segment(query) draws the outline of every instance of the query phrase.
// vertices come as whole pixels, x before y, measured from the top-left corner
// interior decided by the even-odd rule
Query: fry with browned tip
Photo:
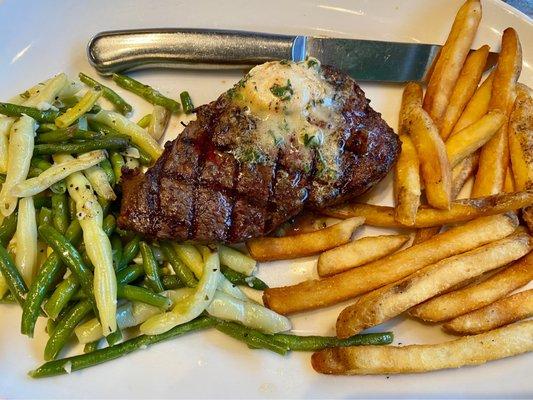
[[[467,0],[458,11],[450,32],[448,37],[441,51],[430,79],[424,100],[423,107],[438,126],[447,107],[452,93],[466,58],[469,52],[480,22],[482,14],[481,3],[477,0]]]
[[[481,282],[442,295],[429,300],[413,308],[409,311],[409,315],[430,322],[439,322],[449,320],[492,303],[513,291],[526,284],[533,279],[533,253],[529,253],[528,255]]]
[[[290,259],[312,255],[338,246],[347,243],[350,239],[354,230],[364,223],[364,218],[356,217],[338,223],[326,228],[312,232],[282,237],[266,237],[249,240],[246,244],[252,258],[258,261],[265,261],[285,259]]]
[[[383,323],[399,315],[410,308],[451,288],[456,285],[518,259],[528,253],[533,246],[533,242],[527,233],[521,233],[488,244],[465,253],[454,256],[428,266],[393,284],[362,296],[353,304],[345,308],[338,317],[336,325],[337,336],[341,338],[349,337],[363,330]]]
[[[533,204],[533,190],[511,193],[505,193],[474,199],[462,199],[452,202],[449,210],[440,210],[426,207],[422,207],[418,210],[413,227],[422,228],[428,228],[453,223],[464,222],[481,216],[492,215],[519,209]],[[352,203],[324,210],[325,214],[338,218],[364,217],[367,225],[391,228],[404,227],[394,217],[394,207],[357,203]]]
[[[408,248],[366,265],[319,280],[306,281],[296,285],[269,289],[265,290],[263,297],[265,304],[270,308],[281,314],[288,314],[331,305],[352,298],[401,279],[426,266],[451,256],[462,253],[507,236],[513,232],[519,224],[517,218],[514,214],[508,213],[474,220],[440,234],[423,243]]]
[[[451,189],[451,172],[445,146],[440,136],[437,128],[426,111],[419,107],[413,107],[410,111],[407,117],[403,122],[403,126],[410,136],[416,148],[420,163],[421,174],[424,182],[426,197],[429,204],[435,208],[446,209],[450,207]]]
[[[456,318],[443,325],[444,330],[457,334],[470,335],[485,332],[533,316],[533,288],[501,299],[494,303]]]
[[[464,108],[476,90],[484,69],[490,49],[489,45],[484,45],[475,51],[470,53],[465,62],[450,98],[449,103],[441,120],[439,127],[441,136],[445,141],[449,137]]]
[[[514,97],[515,86],[520,74],[522,66],[522,54],[520,42],[516,31],[512,28],[508,28],[503,32],[501,49],[492,87],[492,94],[489,106],[489,110],[497,110],[509,114]],[[478,170],[472,192],[472,197],[479,197],[498,193],[503,190],[506,170],[509,164],[509,147],[506,122],[496,134],[481,150]]]
[[[478,335],[463,337],[455,340],[442,343],[425,345],[412,345],[400,347],[394,346],[355,346],[343,348],[331,348],[314,353],[311,360],[312,367],[319,373],[342,375],[362,375],[418,373],[450,368],[456,368],[468,365],[478,365],[491,361],[533,351],[533,320],[514,324]]]

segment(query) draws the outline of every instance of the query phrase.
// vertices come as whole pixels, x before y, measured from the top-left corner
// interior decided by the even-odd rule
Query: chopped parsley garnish
[[[290,80],[288,79],[286,84],[285,86],[281,86],[277,84],[274,84],[270,89],[271,93],[275,96],[279,98],[283,101],[289,100],[294,93]]]
[[[308,68],[312,68],[318,65],[318,63],[316,59],[315,59],[312,58],[307,61],[307,66]]]
[[[281,65],[286,65],[286,66],[290,65],[290,62],[287,60],[280,60],[279,63]]]
[[[245,148],[247,149],[243,149],[243,150],[238,158],[241,162],[243,162],[255,164],[264,164],[267,160],[267,159],[266,155],[262,153],[255,149],[249,148]]]
[[[306,132],[303,137],[303,141],[305,146],[311,148],[316,148],[322,145],[323,139],[322,135],[319,132],[312,135],[307,134]]]

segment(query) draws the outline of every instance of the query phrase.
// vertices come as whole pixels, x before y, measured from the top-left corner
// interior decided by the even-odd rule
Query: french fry
[[[520,85],[517,85],[517,96],[510,116],[508,128],[510,153],[513,177],[514,177],[516,190],[523,190],[529,187],[533,187],[533,99],[530,95],[528,89]]]
[[[480,119],[452,136],[446,143],[446,150],[451,169],[456,166],[467,157],[480,148],[491,139],[494,134],[502,127],[506,120],[505,114],[498,110],[492,110]]]
[[[442,343],[425,345],[412,345],[400,347],[394,346],[356,346],[341,348],[330,348],[314,353],[311,359],[312,367],[318,372],[327,374],[346,375],[356,375],[418,373],[450,368],[456,368],[469,365],[478,365],[491,361],[533,351],[533,321],[525,321],[477,335],[459,338],[455,340]]]
[[[364,223],[364,218],[358,217],[343,221],[331,226],[317,231],[289,236],[281,237],[266,237],[249,240],[246,244],[252,258],[258,261],[265,261],[297,258],[312,255],[347,243],[350,239],[354,230]]]
[[[454,135],[457,132],[467,127],[481,118],[488,112],[492,91],[492,86],[494,78],[494,70],[477,89],[466,106],[454,127],[450,135],[450,137]]]
[[[456,167],[452,169],[452,198],[454,199],[458,197],[463,187],[470,177],[474,175],[478,165],[479,159],[479,152],[476,152],[468,157],[457,165]]]
[[[340,313],[336,323],[337,337],[344,338],[351,336],[365,329],[378,325],[395,317],[414,306],[423,302],[447,290],[456,285],[518,259],[528,253],[533,246],[533,241],[527,233],[521,233],[488,244],[465,253],[454,256],[428,266],[387,287],[367,294],[361,297],[353,304],[347,307]]]
[[[458,317],[443,325],[443,328],[447,331],[455,334],[470,335],[485,332],[533,316],[533,288],[499,300],[492,304],[480,309]]]
[[[317,266],[318,273],[321,277],[333,275],[365,264],[381,258],[397,250],[405,244],[409,239],[409,235],[384,235],[386,236],[365,237],[324,252],[319,256]]]
[[[424,182],[426,197],[429,204],[435,208],[444,209],[449,209],[451,193],[451,172],[444,143],[439,135],[438,130],[428,114],[421,107],[414,107],[409,114],[404,122],[404,126],[408,132],[416,148],[420,163],[421,174]]]
[[[450,98],[449,103],[440,122],[439,128],[441,137],[446,141],[450,135],[464,108],[476,90],[484,69],[490,49],[489,45],[484,45],[475,51],[470,53],[465,62]]]
[[[421,243],[429,239],[439,233],[441,229],[441,226],[435,226],[437,227],[433,227],[417,229],[413,240],[413,245]]]
[[[319,280],[312,280],[291,286],[266,289],[263,295],[263,301],[268,307],[281,314],[287,314],[331,305],[360,295],[403,278],[426,266],[441,260],[505,237],[512,233],[518,225],[517,217],[511,213],[481,218],[451,229],[434,237],[427,241],[400,251],[384,258],[363,266]]]
[[[414,227],[419,228],[425,228],[439,226],[447,224],[463,222],[483,216],[492,215],[519,209],[533,204],[533,190],[511,193],[504,193],[486,197],[473,199],[460,199],[452,202],[449,210],[439,210],[431,208],[419,208],[415,220]],[[400,228],[404,226],[394,219],[394,207],[357,203],[352,203],[323,210],[324,214],[337,218],[341,218],[364,217],[367,225],[390,228]]]
[[[420,186],[419,161],[417,152],[411,139],[408,135],[400,135],[400,139],[402,143],[402,150],[395,166],[394,183],[395,202],[396,206],[395,211],[395,219],[403,224],[408,226],[413,224],[420,202],[421,189]]]
[[[530,253],[526,256],[483,281],[477,284],[460,289],[434,298],[413,308],[409,311],[409,315],[429,322],[439,322],[449,320],[471,311],[478,309],[492,303],[522,286],[526,285],[529,281],[533,280],[533,253]]]
[[[429,82],[424,100],[423,106],[435,123],[439,125],[459,76],[466,58],[469,52],[479,24],[481,19],[482,12],[479,0],[467,0],[459,10],[457,14],[446,42],[442,48]]]
[[[501,49],[492,87],[492,93],[489,110],[499,110],[506,113],[510,110],[513,99],[515,87],[521,71],[522,61],[522,52],[518,36],[515,30],[508,27],[503,33]],[[503,190],[505,175],[509,162],[509,147],[506,122],[497,133],[481,150],[478,170],[472,192],[472,197],[480,197],[498,193]]]
[[[515,185],[514,178],[511,166],[509,165],[506,170],[503,192],[508,193],[513,193],[515,190]]]
[[[401,105],[399,116],[399,134],[401,135],[408,134],[407,127],[407,123],[409,115],[414,108],[422,108],[423,90],[421,85],[415,82],[408,82],[404,88],[402,96],[402,100]]]

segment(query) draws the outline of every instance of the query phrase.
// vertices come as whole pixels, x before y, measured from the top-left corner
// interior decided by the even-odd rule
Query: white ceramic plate
[[[38,326],[36,338],[31,340],[20,334],[20,309],[14,306],[1,306],[0,317],[0,398],[161,398],[184,397],[224,398],[303,397],[529,397],[533,395],[533,381],[531,377],[532,354],[494,362],[484,366],[436,372],[423,375],[356,377],[333,377],[316,374],[309,364],[309,354],[296,353],[282,357],[263,351],[250,351],[245,346],[214,331],[191,335],[152,347],[107,364],[64,376],[39,380],[31,380],[25,373],[42,362],[42,354],[46,338],[42,322]],[[42,1],[0,0],[0,78],[1,96],[4,100],[59,71],[76,75],[80,70],[94,75],[86,60],[84,47],[91,36],[102,30],[149,27],[198,27],[239,29],[279,33],[308,34],[412,42],[443,43],[461,0],[384,0],[334,1],[330,0],[208,1],[191,0],[143,1]],[[533,85],[533,25],[531,20],[498,0],[483,0],[483,19],[474,46],[487,43],[497,50],[502,30],[511,25],[519,32],[524,50],[524,66],[521,81]],[[152,71],[136,73],[136,77],[175,97],[182,90],[189,90],[196,105],[213,100],[240,77],[237,73]],[[260,277],[272,285],[291,284],[314,276],[315,258],[260,265]],[[395,343],[430,343],[450,339],[437,328],[426,327],[415,321],[397,319],[378,328],[395,331]],[[391,126],[396,127],[401,94],[399,85],[362,85],[374,107],[381,112]],[[340,306],[292,317],[295,332],[302,334],[331,334]],[[390,203],[390,178],[374,188],[369,198],[372,202]],[[126,94],[135,103],[135,119],[149,111],[148,105]],[[175,135],[180,129],[178,121],[173,121],[170,131]],[[378,232],[367,228],[366,233]]]

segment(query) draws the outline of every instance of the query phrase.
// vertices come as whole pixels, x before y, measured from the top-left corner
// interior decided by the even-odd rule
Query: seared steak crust
[[[118,222],[122,228],[133,230],[149,237],[160,239],[193,240],[201,242],[238,242],[267,234],[306,207],[317,209],[346,201],[360,195],[384,178],[397,158],[400,148],[398,137],[375,110],[371,108],[363,92],[353,79],[331,67],[322,67],[324,77],[337,91],[350,94],[345,98],[341,111],[344,121],[339,131],[340,173],[333,179],[325,179],[317,171],[317,153],[311,153],[312,160],[303,160],[306,156],[299,153],[291,142],[280,147],[274,163],[240,162],[234,152],[240,135],[247,135],[255,129],[255,121],[225,93],[212,103],[196,108],[197,120],[188,124],[178,138],[165,144],[164,154],[145,174],[138,170],[125,170],[123,176],[121,213]],[[304,168],[305,161],[310,161],[312,168]]]

